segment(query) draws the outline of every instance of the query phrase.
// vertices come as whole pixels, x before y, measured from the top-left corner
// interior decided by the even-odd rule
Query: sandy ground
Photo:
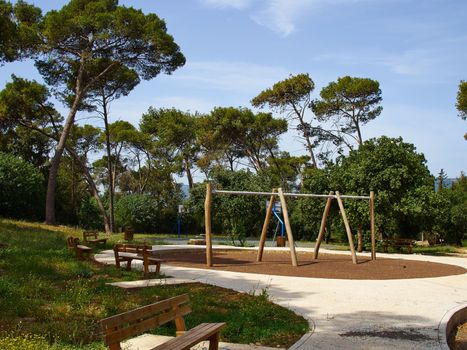
[[[358,264],[353,264],[349,255],[320,254],[318,260],[312,260],[312,253],[298,252],[299,267],[292,267],[291,260],[289,252],[264,252],[263,262],[256,262],[257,253],[253,251],[223,250],[215,250],[213,260],[214,266],[209,269],[270,275],[321,278],[365,280],[380,280],[403,279],[438,277],[463,274],[467,272],[463,267],[433,262],[398,259],[391,259],[379,258],[373,261],[367,256],[358,256]],[[166,259],[169,264],[176,266],[199,268],[206,268],[206,256],[203,250],[192,250],[190,251],[163,251],[158,253],[159,257]]]

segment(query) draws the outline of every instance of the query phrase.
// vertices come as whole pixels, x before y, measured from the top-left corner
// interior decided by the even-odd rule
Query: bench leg
[[[131,265],[132,259],[128,259],[126,265],[126,269],[127,271],[131,271]]]
[[[159,275],[160,271],[161,263],[160,262],[156,264],[156,275]]]
[[[209,350],[218,350],[219,342],[219,333],[216,333],[208,339],[209,341]]]

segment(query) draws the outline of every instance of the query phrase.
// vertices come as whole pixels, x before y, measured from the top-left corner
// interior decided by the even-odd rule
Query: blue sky
[[[436,174],[443,168],[451,178],[467,170],[467,142],[463,138],[467,124],[456,115],[455,102],[459,81],[467,78],[467,1],[459,0],[182,0],[132,1],[126,0],[119,3],[155,13],[166,20],[168,31],[180,46],[187,59],[186,65],[169,76],[160,76],[151,81],[142,83],[127,97],[115,102],[111,108],[113,120],[124,119],[136,124],[148,107],[174,107],[184,110],[208,112],[215,106],[238,106],[251,107],[250,100],[264,89],[292,74],[309,73],[317,86],[313,96],[317,98],[322,87],[342,76],[347,75],[375,79],[381,83],[384,113],[363,128],[363,139],[385,135],[393,137],[402,136],[406,142],[414,143],[418,151],[424,153],[431,173]],[[0,88],[8,81],[11,73],[30,78],[41,79],[30,62],[5,64],[0,70]],[[292,129],[281,141],[281,147],[296,155],[305,154],[305,150],[295,137],[296,133]],[[37,0],[33,3],[45,10],[61,7],[67,1],[53,1]]]

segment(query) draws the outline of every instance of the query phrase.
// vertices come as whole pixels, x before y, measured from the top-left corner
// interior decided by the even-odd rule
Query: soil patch
[[[289,252],[264,252],[262,262],[256,262],[257,251],[239,250],[213,250],[213,262],[214,266],[210,269],[271,275],[292,276],[319,278],[346,279],[361,279],[376,280],[422,278],[464,274],[467,270],[461,267],[444,264],[409,260],[380,258],[374,261],[367,257],[359,256],[357,265],[352,264],[350,255],[344,255],[320,254],[317,260],[312,260],[312,253],[306,252],[297,252],[299,267],[292,267]],[[170,265],[207,269],[205,250],[189,250],[179,251],[173,250],[159,253],[161,258],[166,259]]]

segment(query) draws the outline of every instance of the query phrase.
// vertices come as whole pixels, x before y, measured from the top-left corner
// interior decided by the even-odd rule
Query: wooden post
[[[206,262],[208,267],[212,267],[212,242],[211,233],[212,235],[211,228],[211,217],[212,195],[212,191],[211,184],[207,182],[206,187],[205,210],[205,224],[206,246]]]
[[[314,251],[313,259],[317,259],[320,246],[321,243],[324,236],[325,229],[331,206],[334,192],[332,190],[329,194],[330,197],[327,200],[323,214],[319,233],[315,244]]]
[[[370,219],[371,231],[371,235],[372,253],[371,251],[372,260],[376,260],[376,247],[375,226],[375,212],[374,214],[375,206],[375,196],[374,191],[370,191]]]
[[[261,235],[259,243],[257,258],[257,262],[263,261],[262,260],[265,242],[267,237],[267,232],[270,220],[271,220],[272,212],[274,206],[275,200],[276,195],[272,195],[270,198],[269,204],[266,213],[265,221],[264,221]],[[277,189],[273,189],[272,192],[275,193]]]
[[[281,202],[282,212],[288,239],[291,256],[292,264],[294,267],[298,266],[296,253],[294,241],[290,224],[287,208],[285,198],[283,193],[282,188],[278,188],[278,194]]]
[[[347,219],[345,211],[342,200],[338,191],[336,191],[336,196],[339,206],[344,223],[349,243],[352,257],[352,262],[357,265],[357,259],[356,255],[353,241],[352,234],[349,223]]]

